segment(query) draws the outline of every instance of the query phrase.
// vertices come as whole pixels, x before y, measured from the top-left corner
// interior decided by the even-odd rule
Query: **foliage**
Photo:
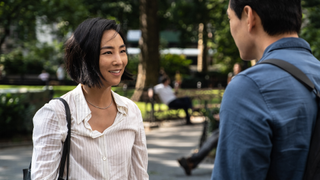
[[[0,97],[0,115],[1,119],[0,124],[0,135],[3,137],[10,137],[14,135],[15,134],[23,134],[30,133],[32,130],[32,118],[34,110],[34,106],[31,105],[26,103],[22,103],[23,101],[24,96],[22,95],[19,96],[8,93],[6,94],[1,94]]]
[[[137,76],[138,70],[139,59],[139,55],[129,55],[128,58],[128,63],[126,67],[127,70],[135,76]]]
[[[312,51],[315,57],[320,60],[320,51],[318,47],[319,47],[320,43],[320,23],[318,19],[319,19],[320,13],[320,0],[304,0],[303,2],[302,0],[303,12],[303,23],[300,35],[303,38],[310,44]]]
[[[192,63],[192,60],[186,59],[185,56],[181,55],[169,54],[163,54],[162,56],[161,54],[160,65],[162,67],[163,67],[166,73],[169,77],[174,77],[175,74],[177,70],[181,72],[179,73],[183,75],[189,74],[189,70],[188,66]]]
[[[5,58],[15,61],[7,67],[9,73],[14,72],[13,68],[18,68],[15,64],[29,64],[24,67],[19,67],[18,73],[34,73],[39,72],[41,63],[43,68],[49,69],[49,73],[54,73],[58,63],[62,61],[62,43],[54,45],[56,47],[49,47],[49,45],[40,45],[35,42],[36,38],[36,25],[39,21],[43,24],[49,24],[55,27],[52,33],[56,35],[57,42],[63,42],[78,25],[85,19],[89,17],[100,17],[113,19],[120,23],[125,34],[128,29],[139,29],[139,0],[94,0],[41,0],[37,1],[31,0],[2,0],[0,3],[0,47],[7,37],[9,42],[5,45],[9,50],[16,49],[12,54],[6,54]],[[199,23],[205,24],[205,28],[208,48],[213,50],[213,64],[219,64],[219,67],[223,67],[223,72],[230,72],[235,62],[242,62],[239,56],[238,50],[230,33],[229,24],[226,13],[229,0],[166,0],[162,1],[158,0],[159,11],[157,11],[160,30],[171,30],[180,32],[180,41],[177,46],[183,48],[197,45],[198,35],[198,27]],[[320,59],[319,41],[320,31],[320,21],[317,20],[320,15],[320,0],[302,0],[303,14],[303,24],[300,36],[308,41],[315,56]],[[132,58],[128,66],[132,73],[137,75],[137,68],[138,56]],[[19,55],[19,51],[23,53],[23,58]]]
[[[162,54],[160,58],[160,66],[164,68],[166,73],[169,77],[174,77],[175,74],[178,69],[182,75],[185,76],[189,74],[190,73],[189,70],[188,66],[192,63],[192,60],[186,59],[185,56],[181,55],[169,54]],[[133,55],[129,56],[129,62],[126,68],[127,68],[129,72],[130,72],[134,75],[137,75],[139,60],[139,56],[137,55]]]
[[[30,74],[40,74],[42,70],[43,69],[44,69],[48,72],[53,75],[55,75],[56,70],[58,67],[63,61],[63,44],[64,43],[55,41],[51,44],[45,43],[30,44],[32,43],[26,43],[25,47],[28,47],[28,53],[25,57],[26,64],[26,68]]]
[[[62,63],[63,58],[62,49],[63,48],[62,43],[55,42],[50,45],[46,43],[32,43],[28,42],[23,45],[25,46],[24,51],[28,53],[23,53],[22,49],[18,48],[14,50],[7,54],[2,55],[0,63],[4,65],[4,70],[6,74],[18,74],[22,75],[27,74],[40,74],[43,69],[46,69],[50,74],[54,74],[59,64]]]
[[[3,30],[0,34],[0,46],[1,48],[7,36],[11,35],[11,39],[15,39],[19,42],[14,42],[18,45],[20,41],[21,42],[35,39],[35,19],[40,9],[40,5],[37,1],[27,0],[2,0],[0,3],[0,28]],[[0,49],[0,55],[2,50]]]
[[[229,30],[229,22],[227,18],[226,11],[228,7],[228,0],[201,0],[203,1],[195,0],[189,1],[180,0],[172,1],[167,6],[167,10],[160,14],[168,21],[168,25],[171,29],[175,29],[181,32],[180,41],[179,47],[184,47],[189,44],[196,44],[198,39],[198,27],[199,23],[203,23],[205,26],[204,33],[204,38],[208,39],[203,43],[207,42],[208,49],[212,49],[214,53],[212,59],[213,57],[213,64],[221,64],[226,68],[222,69],[226,72],[232,71],[232,67],[234,63],[242,61],[239,56],[238,50],[234,42]]]
[[[26,70],[24,63],[22,51],[21,49],[14,49],[16,50],[12,51],[9,53],[1,56],[1,59],[0,64],[3,64],[4,66],[4,70],[7,75],[12,74],[25,74]]]

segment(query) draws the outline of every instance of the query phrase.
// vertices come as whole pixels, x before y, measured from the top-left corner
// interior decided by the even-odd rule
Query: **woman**
[[[95,18],[91,19],[87,19],[78,26],[73,35],[66,43],[65,62],[67,71],[71,78],[79,84],[75,89],[62,96],[69,104],[72,117],[71,128],[71,141],[69,175],[69,179],[96,179],[121,180],[128,179],[141,180],[148,179],[147,168],[148,157],[147,152],[145,135],[141,113],[135,103],[128,99],[119,95],[111,90],[111,87],[119,84],[122,79],[132,79],[130,74],[125,70],[128,60],[125,43],[123,35],[119,31],[119,27],[114,21],[100,18]],[[32,160],[32,179],[56,179],[58,171],[62,147],[67,134],[67,124],[65,118],[65,113],[64,106],[59,100],[52,100],[38,111],[33,120],[34,124],[33,139],[34,146]]]

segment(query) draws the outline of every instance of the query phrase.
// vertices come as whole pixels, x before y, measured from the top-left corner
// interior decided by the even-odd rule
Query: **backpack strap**
[[[317,118],[314,129],[312,135],[310,143],[309,151],[305,169],[304,176],[303,180],[319,180],[320,178],[320,124],[320,107],[318,104],[318,111]],[[283,60],[277,59],[268,59],[258,63],[261,64],[271,64],[276,66],[286,71],[298,80],[303,84],[311,91],[315,92],[317,96],[317,103],[319,104],[320,99],[320,95],[319,91],[315,88],[315,86],[307,76],[299,69],[295,66]]]
[[[265,60],[258,64],[271,64],[276,66],[286,71],[298,80],[303,84],[310,90],[315,90],[317,96],[320,98],[320,94],[319,93],[315,88],[315,86],[307,76],[299,69],[295,66],[290,63],[287,62],[283,60],[277,59],[269,59]]]
[[[62,156],[60,163],[60,167],[58,180],[63,180],[63,177],[65,165],[66,159],[67,161],[67,175],[66,180],[68,180],[69,170],[69,160],[70,148],[71,130],[71,116],[70,109],[68,104],[64,99],[59,97],[60,98],[53,98],[59,100],[64,104],[65,108],[67,124],[68,129],[68,133],[65,141],[64,144]]]

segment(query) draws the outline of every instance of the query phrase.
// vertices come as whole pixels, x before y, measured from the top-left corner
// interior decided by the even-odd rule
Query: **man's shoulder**
[[[153,87],[156,89],[163,88],[164,86],[162,83],[161,84],[157,84],[157,85]]]

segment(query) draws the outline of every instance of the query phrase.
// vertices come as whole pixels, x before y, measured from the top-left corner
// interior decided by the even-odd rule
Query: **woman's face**
[[[114,86],[119,84],[121,80],[121,77],[128,62],[128,60],[126,52],[126,47],[123,40],[119,34],[114,30],[108,30],[104,32],[101,40],[100,51],[99,65],[100,71],[105,80],[102,80],[103,84],[108,87],[109,86]]]

